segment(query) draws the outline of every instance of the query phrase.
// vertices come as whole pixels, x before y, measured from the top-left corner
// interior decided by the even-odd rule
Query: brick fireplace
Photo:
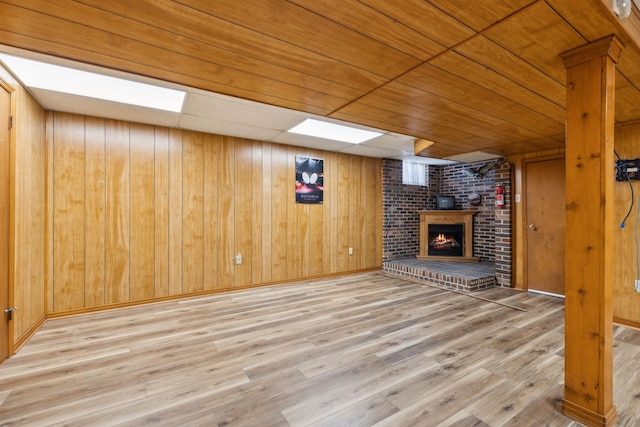
[[[454,195],[456,199],[455,210],[473,209],[478,212],[473,218],[473,254],[480,259],[480,263],[458,263],[460,268],[471,267],[463,264],[472,264],[495,263],[495,274],[497,286],[512,287],[512,218],[512,165],[506,162],[479,179],[468,176],[464,169],[482,167],[486,162],[460,163],[440,166],[428,165],[428,186],[402,185],[402,161],[394,159],[383,159],[383,266],[394,260],[418,261],[415,256],[419,254],[419,228],[420,224],[418,210],[436,210],[436,194]],[[494,192],[496,185],[502,185],[506,191],[506,207],[498,210],[495,205]],[[482,195],[481,205],[472,207],[467,203],[467,195],[472,191]]]

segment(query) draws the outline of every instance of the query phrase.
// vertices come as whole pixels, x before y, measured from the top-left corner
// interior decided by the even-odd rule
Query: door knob
[[[13,312],[18,309],[16,308],[18,307],[12,307],[5,309],[4,312],[7,313],[7,319],[8,321],[12,320],[13,316]]]
[[[528,228],[531,230],[535,231],[537,228],[534,224],[530,224],[529,223]]]

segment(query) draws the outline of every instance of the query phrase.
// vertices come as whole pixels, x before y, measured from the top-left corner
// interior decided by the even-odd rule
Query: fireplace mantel
[[[430,211],[418,211],[420,218],[420,242],[419,253],[416,258],[420,260],[454,261],[467,262],[476,262],[480,259],[473,256],[473,217],[478,211],[460,210],[432,210]],[[428,255],[428,224],[464,224],[464,251],[463,256],[432,256]]]

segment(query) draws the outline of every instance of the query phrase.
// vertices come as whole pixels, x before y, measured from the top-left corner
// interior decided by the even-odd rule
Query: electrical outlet
[[[237,265],[242,264],[242,257],[241,253],[238,253],[235,258],[235,261]]]
[[[349,255],[353,255],[353,248],[350,247],[348,251]]]
[[[640,280],[635,280],[635,292],[640,293]]]

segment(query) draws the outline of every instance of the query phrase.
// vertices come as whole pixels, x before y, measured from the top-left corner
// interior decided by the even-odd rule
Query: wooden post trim
[[[617,413],[613,401],[613,287],[612,279],[614,218],[613,211],[614,155],[613,151],[615,70],[623,45],[616,37],[610,36],[561,54],[567,73],[566,168],[566,227],[565,346],[565,390],[563,404],[565,414],[589,426],[609,426],[615,424]]]
[[[610,426],[614,425],[617,419],[617,414],[616,407],[612,406],[609,411],[609,413],[603,415],[596,412],[591,411],[564,399],[563,402],[563,410],[565,415],[588,426]]]
[[[576,65],[604,57],[607,57],[616,64],[618,63],[621,53],[624,48],[623,43],[613,35],[609,35],[609,36],[602,38],[588,44],[580,46],[560,54],[560,56],[563,60],[565,68],[567,69]]]

